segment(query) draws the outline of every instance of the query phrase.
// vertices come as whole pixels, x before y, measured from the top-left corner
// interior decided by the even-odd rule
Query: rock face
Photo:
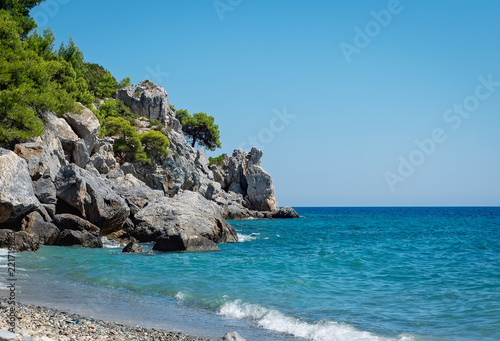
[[[117,98],[121,100],[131,109],[133,113],[146,118],[159,121],[167,127],[177,132],[181,132],[181,127],[179,122],[175,117],[175,113],[170,107],[168,100],[168,95],[163,87],[155,85],[150,81],[146,80],[133,87],[131,86],[118,90],[117,94]]]
[[[40,202],[36,197],[34,192],[28,167],[25,161],[11,151],[0,148],[0,224],[13,221],[40,207]]]
[[[135,229],[127,232],[142,242],[149,242],[154,241],[159,237],[163,235],[177,235],[184,232],[191,236],[196,235],[206,238],[216,243],[233,242],[237,242],[238,240],[235,229],[224,220],[217,205],[201,196],[199,193],[186,191],[173,198],[164,197],[151,202],[135,215]]]
[[[54,183],[56,188],[58,201],[62,201],[75,210],[82,217],[94,224],[100,228],[101,235],[106,235],[121,229],[129,215],[130,210],[126,202],[112,190],[104,180],[90,172],[72,164],[61,168],[57,175]]]

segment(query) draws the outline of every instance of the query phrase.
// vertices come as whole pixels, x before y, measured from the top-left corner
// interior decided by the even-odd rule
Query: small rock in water
[[[222,338],[221,341],[246,341],[245,339],[241,337],[238,333],[234,331],[235,332],[230,332],[225,334]]]

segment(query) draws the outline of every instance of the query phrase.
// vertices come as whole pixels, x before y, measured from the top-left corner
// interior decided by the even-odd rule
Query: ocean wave
[[[110,240],[106,237],[102,237],[101,240],[103,244],[103,248],[123,248],[120,243],[114,240]]]
[[[7,256],[8,254],[8,248],[0,248],[0,256]]]
[[[253,233],[249,235],[246,235],[238,233],[238,240],[241,242],[253,241],[253,240],[257,239],[260,234],[261,233]]]
[[[359,330],[347,324],[330,321],[322,321],[314,323],[310,323],[288,316],[277,310],[269,309],[256,304],[245,303],[240,300],[236,300],[225,303],[219,310],[220,315],[236,319],[245,319],[253,321],[263,328],[269,330],[283,333],[315,341],[338,341],[342,340],[365,341],[413,341],[414,337],[407,335],[401,335],[396,338],[390,338],[378,336],[366,331]]]

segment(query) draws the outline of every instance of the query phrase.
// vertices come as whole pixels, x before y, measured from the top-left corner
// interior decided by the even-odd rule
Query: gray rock
[[[140,253],[145,252],[144,248],[136,243],[132,241],[131,241],[123,248],[122,253]]]
[[[73,164],[61,168],[54,183],[56,187],[58,200],[61,200],[74,209],[84,218],[95,225],[100,228],[101,235],[106,235],[120,229],[129,215],[130,211],[126,202],[112,190],[104,180]]]
[[[80,217],[69,214],[59,214],[55,216],[53,223],[57,226],[60,231],[69,230],[81,231],[85,231],[95,236],[99,236],[99,228],[95,225],[88,221]]]
[[[38,199],[42,204],[50,204],[55,205],[57,201],[56,194],[56,189],[54,184],[51,178],[47,175],[39,179],[33,183],[34,193]]]
[[[54,204],[42,204],[42,206],[46,211],[50,217],[52,221],[53,218],[54,219],[56,212],[56,205]]]
[[[61,232],[57,241],[56,244],[60,246],[80,246],[90,248],[102,248],[103,246],[101,239],[90,233],[86,231],[80,231],[67,229]]]
[[[119,243],[121,246],[125,246],[127,244],[131,242],[133,242],[137,243],[137,240],[133,237],[123,230],[118,230],[120,231],[117,231],[107,235],[106,238],[111,241],[115,241]],[[129,226],[126,221],[125,226]],[[131,221],[128,218],[127,221]],[[133,228],[133,223],[132,226]]]
[[[57,136],[59,139],[64,149],[70,152],[72,152],[74,148],[75,144],[79,138],[77,134],[73,130],[66,120],[62,118],[55,118],[56,122],[55,128],[57,132]]]
[[[247,194],[251,209],[262,211],[277,211],[279,208],[278,204],[275,199],[274,192],[274,188],[271,176],[259,166],[253,165],[248,168],[246,172]]]
[[[0,330],[0,341],[9,341],[14,340],[16,336],[15,334],[8,331],[2,330]]]
[[[69,124],[77,135],[84,140],[86,146],[90,155],[94,150],[95,146],[97,145],[98,139],[98,135],[100,127],[99,121],[92,111],[81,104],[77,103],[81,112],[77,113],[67,113],[63,115],[64,118]]]
[[[133,231],[126,231],[142,242],[146,242],[155,241],[160,235],[175,234],[185,232],[189,235],[196,235],[204,237],[216,243],[233,242],[237,242],[238,238],[235,229],[224,220],[218,207],[215,203],[206,199],[198,193],[186,191],[172,198],[164,197],[151,202],[135,215],[135,221],[136,225]]]
[[[130,174],[131,174],[135,177],[138,177],[138,175],[133,164],[131,163],[126,162],[120,167],[123,172],[125,175]]]
[[[181,132],[181,127],[179,122],[175,117],[175,113],[170,107],[168,100],[168,95],[163,87],[155,85],[150,81],[146,80],[133,87],[131,86],[118,90],[117,94],[117,98],[121,100],[131,109],[133,113],[146,118],[160,121],[163,124],[174,131]]]
[[[197,235],[191,235],[185,232],[180,232],[168,231],[166,235],[161,236],[157,238],[155,243],[152,249],[156,251],[168,252],[181,251],[194,252],[215,251],[219,251],[217,244],[210,240],[204,237]]]
[[[35,195],[29,171],[26,163],[27,162],[11,151],[0,148],[0,224],[7,222],[13,221],[38,208],[41,206],[39,201]]]
[[[273,218],[283,219],[284,218],[298,218],[300,217],[294,209],[290,207],[287,206],[282,208],[279,211],[274,214],[273,213]]]
[[[112,144],[106,140],[99,140],[94,153],[91,157],[90,161],[98,171],[102,174],[106,174],[118,167],[118,164],[114,156],[114,152]]]
[[[85,168],[88,163],[90,162],[90,158],[89,153],[87,149],[85,141],[82,139],[80,139],[76,141],[73,151],[73,159],[75,164],[82,168]]]
[[[232,332],[226,333],[221,339],[221,341],[245,341],[245,339],[238,334],[238,333],[234,331]]]
[[[108,179],[107,181],[113,191],[126,201],[129,206],[132,215],[134,215],[148,203],[148,201],[156,199],[164,196],[163,192],[158,190],[154,190],[149,187],[143,182],[134,177],[131,173],[125,176],[114,179]]]
[[[0,229],[0,248],[9,248],[15,250],[16,252],[29,251],[35,252],[39,250],[40,244],[38,237],[36,235],[28,233],[25,231],[19,231],[15,232],[11,230],[5,229]]]
[[[21,226],[20,229],[30,234],[33,234],[37,236],[40,244],[45,245],[53,245],[56,241],[58,237],[60,232],[56,225],[52,223],[45,221],[40,213],[36,211],[34,211],[25,216],[21,222]]]

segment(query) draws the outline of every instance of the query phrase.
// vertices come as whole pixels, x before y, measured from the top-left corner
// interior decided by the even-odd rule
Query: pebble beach
[[[208,341],[209,339],[194,337],[176,332],[170,332],[131,326],[89,318],[53,309],[25,304],[16,302],[15,338],[4,338],[10,340],[15,340],[32,341],[36,340],[47,341],[55,340],[68,341],[82,341],[91,340],[96,341],[107,340],[126,341],[130,340],[139,341],[153,340],[158,341]],[[8,324],[9,320],[9,307],[6,299],[0,298],[0,333],[8,331],[10,327]],[[3,340],[2,335],[0,334],[0,339]]]

